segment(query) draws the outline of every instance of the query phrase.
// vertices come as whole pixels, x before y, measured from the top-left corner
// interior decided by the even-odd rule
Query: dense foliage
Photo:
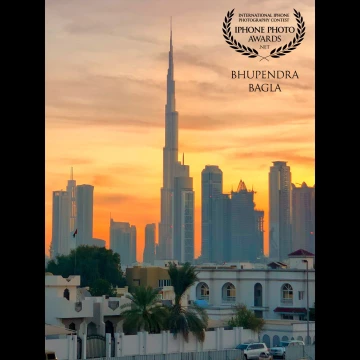
[[[149,287],[139,286],[134,288],[131,294],[127,294],[126,297],[131,300],[131,303],[122,304],[121,308],[125,309],[121,314],[121,316],[124,320],[123,327],[125,334],[135,334],[139,331],[146,331],[150,333],[158,333],[162,330],[167,330],[167,322],[169,315],[169,309],[162,305],[161,301],[158,296],[159,290]]]
[[[69,255],[62,255],[58,256],[54,259],[49,261],[45,270],[46,272],[50,272],[55,275],[60,275],[64,277],[67,277],[71,275],[80,275],[81,279],[81,287],[89,286],[93,288],[97,280],[102,279],[107,281],[112,286],[122,287],[126,285],[126,280],[120,266],[120,255],[114,252],[110,249],[94,246],[82,245],[71,251]]]
[[[228,322],[228,325],[234,327],[242,327],[245,329],[249,329],[254,331],[259,332],[264,328],[265,322],[263,318],[257,318],[252,310],[247,309],[246,305],[242,304],[237,304],[234,309],[234,314]]]

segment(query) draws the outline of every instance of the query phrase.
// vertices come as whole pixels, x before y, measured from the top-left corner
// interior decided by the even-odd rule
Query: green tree
[[[182,266],[178,266],[174,263],[169,263],[168,273],[171,280],[171,284],[174,289],[175,297],[174,304],[170,307],[169,328],[176,338],[177,333],[181,333],[187,343],[188,342],[189,332],[193,333],[199,341],[203,342],[205,338],[205,331],[208,325],[208,317],[206,310],[196,305],[192,305],[184,307],[182,306],[181,301],[185,293],[195,282],[199,280],[197,276],[198,272],[195,267],[188,263],[186,263]]]
[[[89,293],[90,292],[92,296],[100,296],[107,295],[111,297],[115,297],[116,296],[116,292],[114,288],[110,283],[108,280],[102,279],[99,278],[94,281],[89,289]]]
[[[228,322],[228,325],[234,327],[243,327],[244,329],[248,329],[252,330],[256,332],[260,332],[263,328],[265,324],[264,318],[257,318],[252,310],[247,309],[246,305],[242,304],[237,304],[234,309],[234,314]]]
[[[72,275],[80,275],[81,279],[81,284],[79,285],[83,287],[87,286],[91,287],[97,279],[103,279],[108,281],[113,286],[123,287],[126,283],[126,280],[121,269],[120,262],[120,256],[118,253],[114,253],[111,249],[107,249],[103,247],[90,246],[86,245],[82,245],[72,250],[69,255],[62,255],[58,256],[54,259],[49,261],[45,271],[48,272],[65,277]]]
[[[121,317],[124,319],[123,328],[125,333],[130,334],[136,333],[138,331],[146,331],[150,333],[158,333],[162,330],[166,329],[166,325],[169,315],[168,307],[163,306],[158,296],[159,292],[158,290],[151,287],[138,286],[133,289],[132,294],[127,294],[126,297],[131,300],[131,303],[122,304],[121,308],[126,310],[121,313]]]

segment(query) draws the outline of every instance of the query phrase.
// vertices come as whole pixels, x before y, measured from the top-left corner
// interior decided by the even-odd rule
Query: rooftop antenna
[[[71,167],[70,179],[73,180],[73,167]]]
[[[183,166],[184,164],[184,152],[183,154]]]

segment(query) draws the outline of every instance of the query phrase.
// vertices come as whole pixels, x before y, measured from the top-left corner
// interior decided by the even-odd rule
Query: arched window
[[[64,290],[63,297],[66,298],[68,300],[69,300],[70,294],[68,289],[67,288]]]
[[[302,341],[303,341],[303,337],[301,336],[299,336],[298,335],[297,340]]]
[[[293,302],[293,289],[291,285],[287,283],[283,285],[281,289],[281,299],[282,303],[287,304],[292,304]]]
[[[260,283],[256,283],[254,287],[254,306],[257,307],[262,307],[262,285]]]
[[[283,336],[282,339],[282,341],[288,341],[289,340],[287,336]]]
[[[95,323],[94,322],[90,322],[87,326],[87,333],[88,337],[90,335],[96,335],[97,333],[97,328]]]
[[[222,298],[223,302],[235,302],[236,298],[236,291],[235,286],[231,283],[225,283],[222,289]]]
[[[114,326],[112,322],[108,320],[105,323],[105,333],[110,333],[112,338],[114,337]]]
[[[209,300],[209,287],[206,283],[202,282],[198,284],[196,288],[196,298],[199,300]]]
[[[76,328],[75,323],[71,322],[73,323],[70,323],[69,328],[71,330],[76,330]]]
[[[274,335],[273,338],[273,347],[276,347],[280,345],[280,339],[278,335]]]
[[[266,345],[269,349],[271,347],[270,343],[270,339],[269,335],[265,335],[267,334],[263,335],[263,341]]]

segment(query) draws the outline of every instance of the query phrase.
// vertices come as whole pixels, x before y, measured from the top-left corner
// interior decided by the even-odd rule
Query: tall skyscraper
[[[52,224],[52,232],[51,255],[54,259],[58,255],[68,255],[70,251],[71,236],[69,232],[69,222],[70,218],[69,214],[70,208],[70,197],[68,191],[53,191],[53,195]]]
[[[174,253],[172,258],[177,260],[181,263],[189,262],[193,264],[194,258],[194,206],[195,204],[193,186],[193,178],[187,176],[187,177],[175,177],[174,188],[173,213],[174,216],[173,237],[174,246],[173,244]]]
[[[121,265],[130,265],[134,262],[133,249],[137,246],[133,244],[134,238],[134,234],[136,234],[136,227],[127,222],[116,222],[112,219],[110,219],[110,248],[116,253],[120,254],[120,261]],[[136,236],[135,239],[136,242]]]
[[[277,260],[285,260],[292,251],[291,227],[292,213],[291,177],[290,168],[285,161],[274,161],[269,173],[269,226],[270,258]]]
[[[292,184],[292,251],[295,251],[299,249],[303,249],[315,254],[315,187],[309,187],[304,181],[299,188]]]
[[[236,192],[232,191],[231,194],[231,261],[249,261],[254,262],[261,254],[261,250],[259,242],[259,235],[257,230],[258,218],[259,213],[255,213],[254,192],[253,190],[248,190],[244,182],[241,179]]]
[[[201,211],[202,215],[201,222],[201,227],[202,231],[201,238],[201,256],[202,262],[214,262],[213,255],[217,258],[219,254],[215,254],[214,249],[215,234],[214,223],[214,203],[215,199],[222,194],[223,186],[223,174],[217,165],[206,165],[201,174]]]
[[[181,164],[178,160],[178,112],[176,111],[175,96],[174,66],[173,59],[172,30],[171,28],[170,36],[169,66],[167,76],[167,101],[165,107],[165,145],[163,149],[163,185],[161,189],[161,219],[159,225],[159,244],[157,256],[158,259],[172,259],[173,253],[173,203],[174,181],[175,177],[180,176],[189,176],[189,167]]]
[[[156,227],[155,223],[151,223],[153,224],[147,224],[145,227],[145,245],[143,255],[143,262],[153,264],[155,259],[155,251],[156,231]]]
[[[76,224],[77,234],[75,238],[76,242],[76,246],[83,245],[92,245],[93,233],[93,206],[94,186],[86,184],[76,186],[76,208],[77,212],[76,217]]]
[[[70,235],[71,235],[75,232],[76,228],[76,180],[73,179],[73,169],[71,166],[70,180],[68,180],[67,185],[66,191],[69,193],[70,200],[69,204],[70,208],[69,213],[70,218],[69,221],[69,229]],[[71,247],[71,248],[75,248],[75,238],[71,236],[72,242]]]

